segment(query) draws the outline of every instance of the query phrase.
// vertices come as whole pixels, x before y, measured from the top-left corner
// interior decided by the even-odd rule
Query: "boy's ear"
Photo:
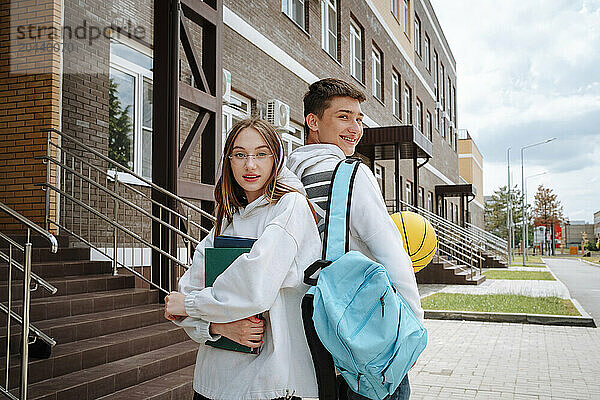
[[[306,117],[306,124],[310,131],[318,131],[318,117],[313,113],[309,113]]]

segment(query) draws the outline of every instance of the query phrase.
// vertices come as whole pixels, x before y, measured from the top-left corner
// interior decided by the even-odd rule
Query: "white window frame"
[[[290,129],[293,131],[298,133],[298,137],[290,132],[283,132],[281,135],[282,141],[285,147],[285,154],[289,155],[295,148],[299,147],[304,145],[305,141],[305,132],[304,127],[294,122],[290,121]]]
[[[383,167],[375,162],[374,167],[374,174],[379,185],[382,195],[384,192],[384,186]]]
[[[392,101],[393,109],[393,113],[397,118],[401,119],[401,91],[400,86],[401,82],[399,74],[395,71],[393,71],[392,78],[392,89],[393,103]]]
[[[383,95],[382,72],[382,59],[381,52],[377,48],[373,46],[372,49],[372,95],[383,102]]]
[[[411,88],[407,85],[404,86],[403,96],[404,100],[403,102],[404,106],[404,110],[403,121],[406,124],[411,124],[412,122],[412,117],[411,113],[412,109],[412,101],[411,96],[412,98]]]
[[[306,0],[282,0],[281,5],[281,11],[291,19],[295,24],[299,26],[302,30],[307,31],[306,26],[306,14],[307,10],[306,9],[307,3],[306,5]],[[302,8],[302,21],[296,21],[295,16],[294,7],[301,4]]]
[[[111,53],[110,58],[109,67],[134,77],[135,81],[134,91],[133,130],[133,139],[134,143],[133,152],[133,166],[132,170],[138,175],[143,176],[142,171],[142,156],[143,150],[142,146],[143,124],[143,82],[147,81],[153,86],[153,72],[130,61]],[[106,173],[112,178],[117,177],[121,182],[145,186],[148,185],[131,174],[109,170]],[[145,49],[141,50],[140,46],[135,46],[123,40],[118,40],[119,43],[124,45],[149,57],[153,58],[151,50]],[[143,177],[151,181],[151,177]]]
[[[405,187],[406,201],[409,205],[413,205],[413,198],[412,200],[413,194],[412,189],[413,183],[410,181],[406,180]]]
[[[402,0],[403,2],[403,7],[404,25],[403,29],[406,36],[410,38],[410,32],[409,34],[410,26],[410,9],[409,0]]]
[[[236,92],[232,91],[230,97],[230,102],[222,105],[222,133],[221,137],[222,143],[222,149],[224,149],[225,142],[227,135],[233,124],[233,118],[244,119],[251,116],[251,99],[248,98]],[[240,106],[238,104],[246,105],[246,111]]]
[[[428,190],[427,199],[427,209],[431,212],[435,211],[434,210],[433,197],[433,193],[429,191]]]
[[[422,124],[423,118],[423,106],[422,101],[418,98],[417,97],[416,104],[416,126],[419,131],[423,133],[423,128]]]
[[[419,18],[415,15],[414,22],[414,49],[417,55],[422,56],[421,49],[421,29],[420,22]]]
[[[358,81],[362,83],[363,81],[362,66],[363,62],[362,57],[362,31],[360,27],[352,20],[350,22],[350,74]],[[356,62],[358,62],[360,67],[358,71],[356,69]]]
[[[429,36],[425,33],[424,48],[424,54],[425,60],[424,60],[427,71],[431,72],[431,63],[430,44],[430,40]]]
[[[426,134],[427,138],[431,141],[432,141],[432,118],[431,114],[429,110],[427,110],[426,113],[426,127],[425,125]]]
[[[439,83],[438,56],[437,51],[434,50],[433,58],[434,78],[434,90],[436,97],[436,99],[438,102],[440,97],[439,92]]]
[[[418,190],[418,206],[424,208],[425,208],[425,200],[424,195],[425,197],[425,192],[424,188],[420,186]]]
[[[321,30],[322,48],[332,57],[336,60],[338,60],[337,44],[339,39],[338,30],[338,22],[337,0],[321,0]],[[329,23],[330,17],[330,13],[334,13],[335,17],[335,26],[332,28]],[[331,44],[330,37],[333,34],[335,38],[335,43]]]

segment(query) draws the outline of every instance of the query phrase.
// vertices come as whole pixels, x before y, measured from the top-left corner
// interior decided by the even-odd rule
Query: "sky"
[[[528,202],[532,204],[535,191],[540,184],[553,189],[564,208],[564,216],[571,220],[593,221],[593,213],[600,210],[600,0],[431,0],[432,4],[457,64],[457,98],[458,128],[467,129],[484,157],[484,196],[507,184],[507,148],[511,146],[510,155],[511,182],[521,187],[521,170],[520,149],[524,146],[555,137],[554,141],[524,150],[524,172],[527,182]]]

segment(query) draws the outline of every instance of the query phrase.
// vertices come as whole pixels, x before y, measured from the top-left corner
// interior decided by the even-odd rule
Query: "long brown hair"
[[[282,167],[283,161],[283,151],[282,144],[277,132],[268,122],[258,118],[249,118],[237,122],[231,129],[225,142],[222,160],[221,175],[215,186],[214,194],[216,211],[215,236],[219,235],[223,219],[226,218],[230,223],[234,213],[248,204],[244,190],[235,180],[231,166],[231,161],[228,156],[232,154],[233,144],[243,129],[254,128],[262,137],[273,155],[273,167],[271,173],[264,187],[264,196],[271,203],[275,203],[285,194],[291,192],[297,192],[297,190],[278,181],[277,176]]]

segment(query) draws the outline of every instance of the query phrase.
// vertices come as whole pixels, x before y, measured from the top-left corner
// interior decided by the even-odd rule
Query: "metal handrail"
[[[2,233],[1,239],[8,241],[9,251],[8,257],[1,251],[2,258],[8,262],[7,297],[7,305],[0,303],[0,310],[7,315],[6,338],[6,343],[5,387],[0,386],[0,392],[13,399],[18,399],[10,391],[9,377],[10,369],[11,319],[22,325],[21,334],[20,388],[19,395],[22,399],[27,399],[28,379],[29,347],[29,338],[30,332],[53,347],[56,343],[53,339],[46,335],[30,323],[30,312],[31,292],[36,289],[39,283],[54,294],[57,289],[32,273],[32,253],[31,232],[34,231],[47,240],[51,246],[50,251],[55,254],[58,249],[58,241],[54,235],[38,226],[27,218],[0,202],[0,210],[27,227],[27,240],[23,247]],[[12,266],[17,266],[23,273],[23,282],[22,317],[12,310]],[[13,246],[24,253],[24,265],[21,265],[13,259]],[[32,290],[31,285],[32,277],[37,284]]]
[[[55,129],[46,129],[41,132],[52,132],[75,143],[105,161],[115,166],[139,180],[143,182],[147,185],[163,194],[175,199],[190,208],[213,221],[217,220],[214,216],[198,207],[192,203],[177,195],[172,193],[165,189],[157,185],[145,178],[119,163],[113,160],[89,146],[72,136]],[[63,150],[63,147],[57,146]]]
[[[505,245],[507,244],[506,240],[494,234],[479,227],[468,222],[465,224],[470,228],[480,233],[486,237],[493,241],[499,242]]]
[[[34,223],[24,216],[15,211],[1,202],[0,203],[0,210],[3,211],[13,218],[17,220],[40,235],[48,240],[51,246],[52,253],[56,253],[58,249],[58,242],[55,236],[49,232],[43,229]]]

